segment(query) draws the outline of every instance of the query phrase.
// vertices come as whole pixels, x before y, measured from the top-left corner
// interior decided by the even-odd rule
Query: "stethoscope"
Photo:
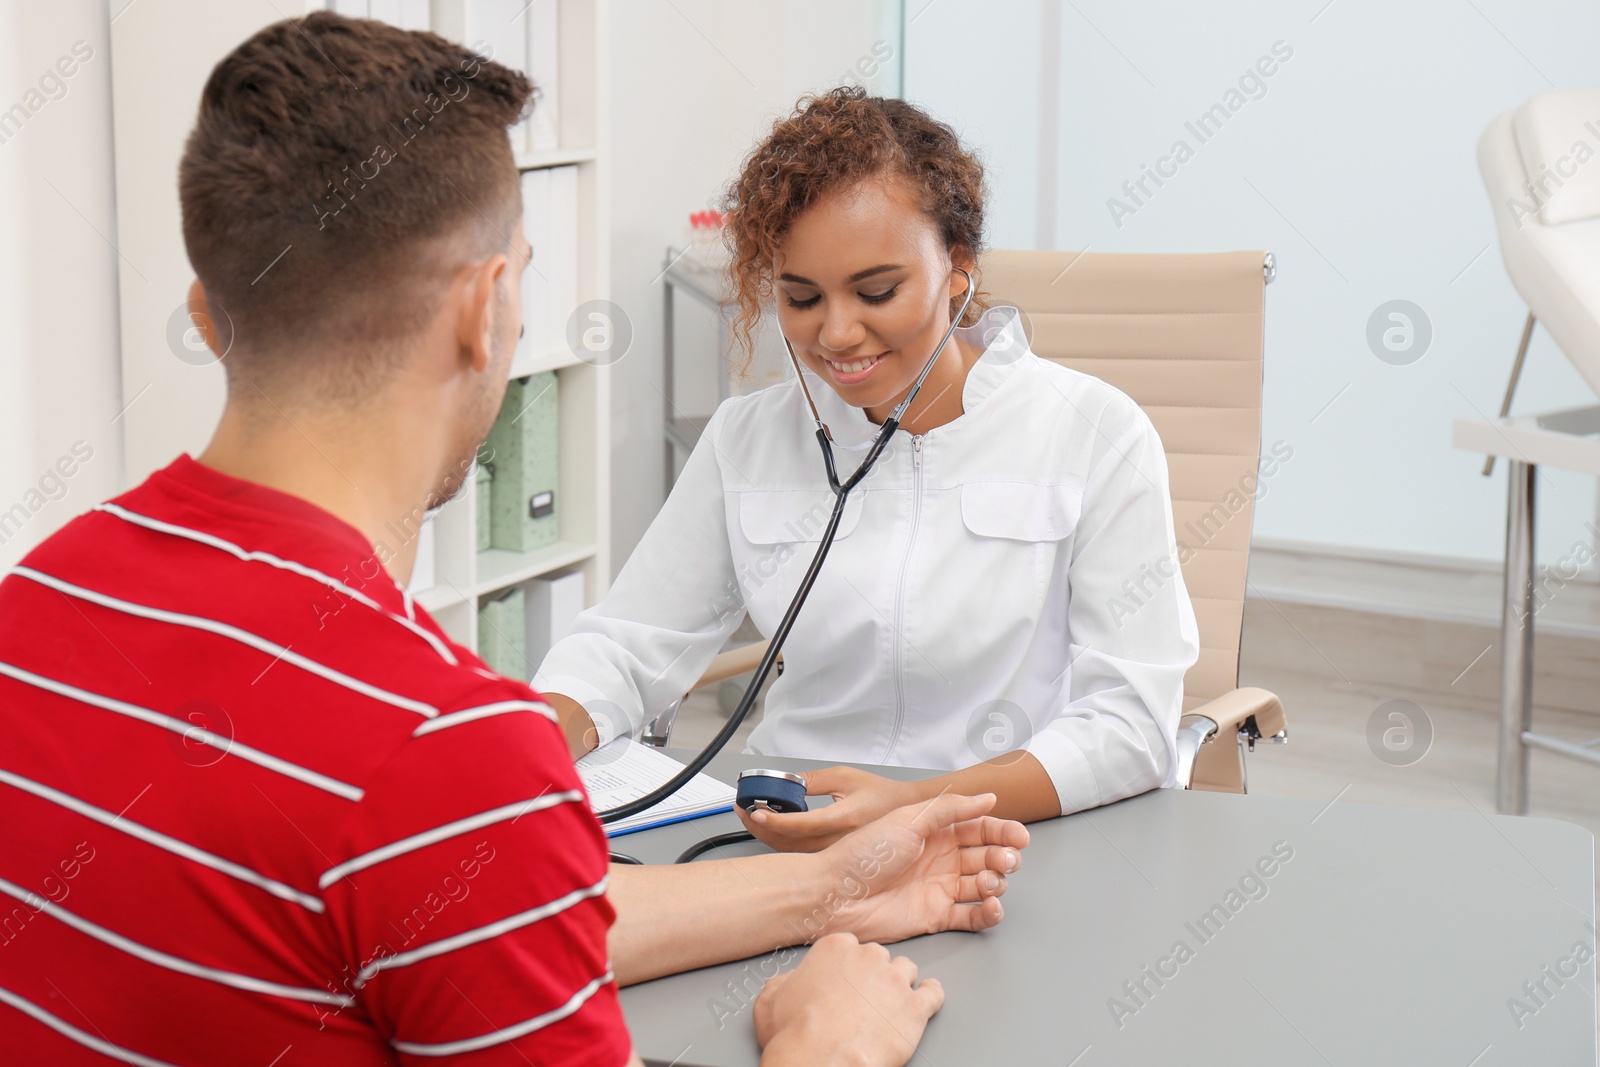
[[[630,817],[664,801],[699,773],[725,746],[748,715],[767,678],[833,544],[849,493],[868,475],[890,441],[970,305],[975,290],[972,274],[963,268],[952,267],[966,276],[967,286],[963,303],[908,393],[879,428],[866,455],[853,474],[841,482],[837,473],[831,433],[816,407],[795,351],[778,327],[816,426],[816,436],[824,459],[829,486],[835,496],[835,504],[812,561],[770,641],[767,650],[729,720],[696,757],[662,786],[632,801],[597,813],[602,824]],[[775,811],[805,811],[804,780],[788,772],[752,768],[739,775],[737,803],[746,810],[759,805]],[[740,831],[708,838],[689,849],[674,862],[683,863],[719,846],[753,839],[748,833]],[[633,858],[613,853],[613,861],[637,863]]]

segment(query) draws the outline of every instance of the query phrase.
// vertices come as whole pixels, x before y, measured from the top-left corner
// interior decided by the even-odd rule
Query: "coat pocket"
[[[1077,528],[1082,506],[1082,490],[1074,486],[1001,481],[964,483],[961,488],[961,511],[963,523],[971,533],[983,537],[1032,542],[1058,541],[1071,535]]]
[[[814,490],[744,490],[737,493],[737,506],[740,531],[747,541],[756,545],[772,545],[786,543],[816,543],[820,541],[836,502],[835,495],[828,489]],[[835,540],[844,540],[859,523],[863,504],[862,491],[858,489],[847,499]]]

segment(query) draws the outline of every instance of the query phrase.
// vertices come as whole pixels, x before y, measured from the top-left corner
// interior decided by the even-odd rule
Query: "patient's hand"
[[[942,988],[933,978],[920,981],[916,965],[904,957],[894,958],[879,944],[861,944],[849,934],[836,934],[819,941],[795,970],[779,974],[766,983],[755,1003],[754,1018],[758,1039],[765,1049],[761,1067],[855,1063],[868,1067],[901,1067],[909,1061],[930,1017],[939,1010],[945,1000]]]
[[[832,795],[834,803],[806,812],[782,814],[759,809],[752,814],[737,806],[735,810],[748,831],[759,840],[778,851],[817,851],[827,847],[851,832],[903,806],[921,801],[924,795],[915,783],[894,780],[852,767],[837,766],[802,773],[808,796]]]
[[[805,941],[835,931],[849,931],[862,940],[890,942],[942,930],[978,931],[998,924],[1004,916],[999,897],[1006,891],[1008,875],[1020,867],[1020,851],[1028,845],[1029,833],[1021,823],[985,816],[996,800],[992,794],[975,797],[946,794],[925,802],[901,808],[841,839],[820,855],[833,876],[834,888],[811,912],[799,933]]]

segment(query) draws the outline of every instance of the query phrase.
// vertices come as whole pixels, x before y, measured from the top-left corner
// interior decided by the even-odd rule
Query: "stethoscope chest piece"
[[[807,812],[805,780],[798,775],[779,770],[767,769],[747,769],[738,774],[736,803],[748,812],[759,805],[777,813]]]

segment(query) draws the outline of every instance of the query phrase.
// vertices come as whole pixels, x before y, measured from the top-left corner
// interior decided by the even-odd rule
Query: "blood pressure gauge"
[[[805,780],[800,776],[786,771],[770,769],[748,769],[738,774],[736,803],[748,812],[759,806],[778,813],[807,812]]]

